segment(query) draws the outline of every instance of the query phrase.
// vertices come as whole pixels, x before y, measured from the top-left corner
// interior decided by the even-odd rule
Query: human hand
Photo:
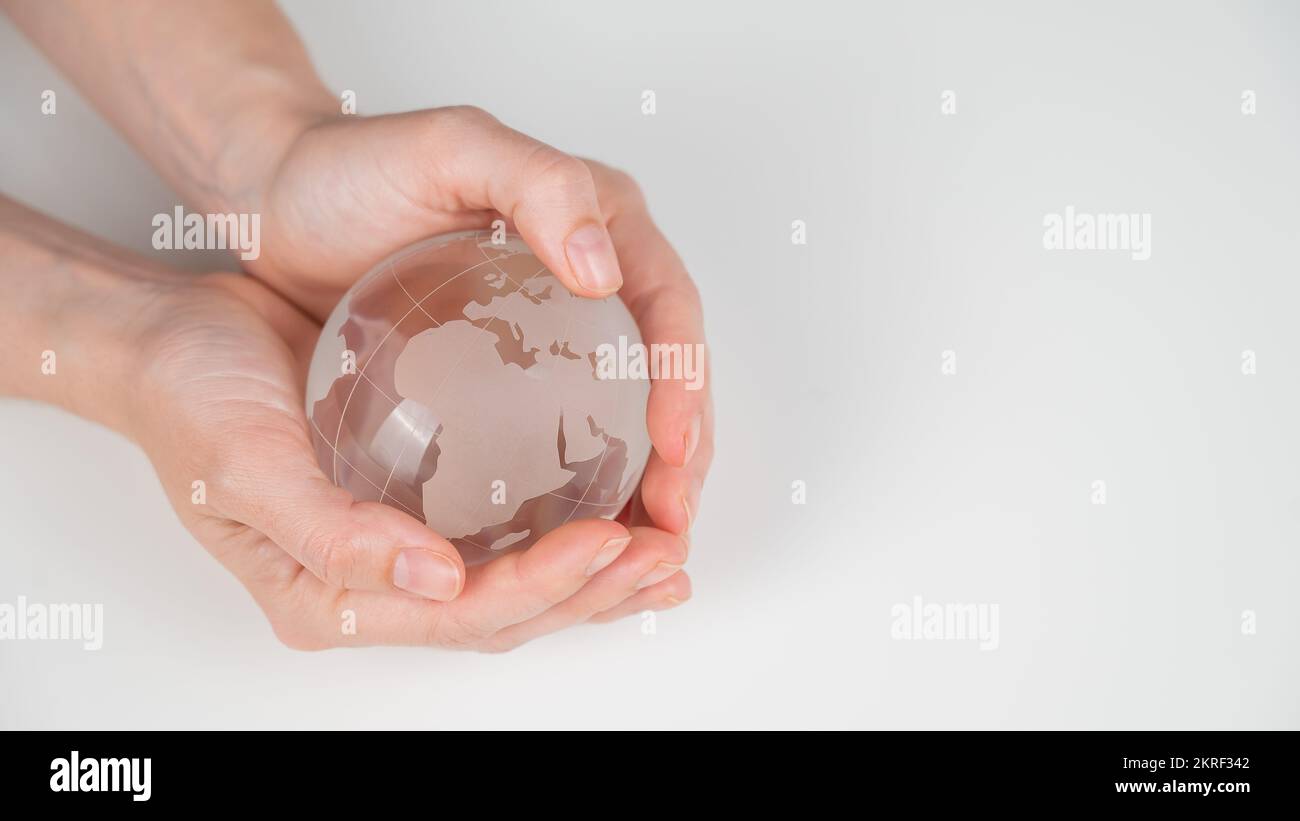
[[[509,128],[479,109],[456,107],[369,118],[327,116],[296,129],[282,125],[264,131],[284,135],[275,159],[250,162],[250,167],[276,169],[264,179],[242,180],[239,208],[262,214],[262,255],[245,267],[317,317],[324,317],[357,277],[391,252],[429,235],[488,226],[497,218],[519,232],[539,258],[576,294],[599,298],[617,290],[637,320],[646,344],[704,345],[703,324],[698,293],[679,258],[651,220],[638,187],[627,175],[597,163],[576,159]],[[713,452],[713,417],[707,374],[701,390],[689,390],[681,379],[659,379],[653,383],[646,420],[654,448],[629,520],[687,538]]]
[[[454,107],[380,117],[339,117],[339,100],[319,80],[303,46],[284,17],[271,3],[207,4],[140,2],[123,7],[100,4],[5,4],[16,24],[53,59],[187,202],[205,213],[260,213],[263,255],[247,268],[319,321],[357,277],[390,253],[425,236],[488,225],[504,217],[558,277],[577,295],[604,296],[617,290],[639,323],[645,343],[704,345],[699,297],[680,260],[651,221],[636,185],[623,173],[564,154],[510,129],[476,108]],[[706,372],[703,390],[689,390],[683,381],[657,380],[652,386],[646,423],[655,448],[626,521],[686,539],[713,451],[713,416]]]
[[[50,402],[113,428],[139,443],[148,455],[175,510],[197,539],[247,586],[284,642],[300,649],[363,644],[407,644],[501,650],[575,623],[664,607],[689,596],[689,582],[679,573],[669,579],[660,565],[679,566],[686,554],[683,542],[660,531],[601,520],[578,521],[552,532],[530,549],[466,571],[454,546],[394,507],[358,502],[330,483],[316,465],[302,403],[304,372],[320,327],[256,279],[237,273],[186,277],[0,198],[0,348],[10,352],[9,367],[0,368],[0,393]]]
[[[661,531],[601,520],[575,521],[549,534],[531,548],[467,571],[454,546],[408,515],[381,503],[353,501],[347,492],[333,486],[316,465],[302,405],[302,376],[319,331],[317,324],[252,277],[218,273],[161,289],[134,323],[138,335],[132,347],[147,354],[134,384],[131,433],[148,453],[181,520],[197,539],[250,590],[284,644],[303,649],[362,644],[403,644],[500,651],[576,623],[666,607],[689,597],[689,581],[681,574],[666,574],[660,566],[679,567],[686,557],[682,541]]]

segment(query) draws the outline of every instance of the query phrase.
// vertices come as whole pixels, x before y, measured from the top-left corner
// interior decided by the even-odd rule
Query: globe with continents
[[[506,550],[524,548],[571,519],[616,516],[634,493],[651,450],[645,418],[650,383],[642,379],[607,378],[612,369],[598,368],[598,357],[642,343],[636,323],[617,296],[596,300],[574,297],[516,235],[484,231],[448,235],[419,242],[379,264],[349,290],[324,325],[310,366],[306,402],[314,448],[324,473],[358,500],[381,501],[411,514],[457,546],[468,564],[481,563]]]

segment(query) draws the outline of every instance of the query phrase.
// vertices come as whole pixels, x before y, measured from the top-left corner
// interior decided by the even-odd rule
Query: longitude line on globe
[[[445,384],[457,370],[467,357],[470,350],[473,346],[474,343],[469,343],[463,348],[459,357],[453,365],[444,376],[438,385],[432,392],[432,395],[437,395]],[[490,325],[498,319],[505,306],[503,306],[479,328],[479,334],[474,336],[475,342],[483,334]],[[480,548],[481,549],[490,550],[490,548],[479,545],[464,537],[460,537],[466,542]],[[507,297],[511,294],[515,293],[521,286],[515,283],[516,291],[512,291],[498,296],[497,298],[502,298]],[[544,266],[531,276],[535,276],[542,271],[547,270]],[[486,262],[492,262],[489,258]],[[409,310],[406,315],[409,316],[410,312]],[[480,263],[474,267],[484,264]],[[466,269],[471,271],[472,269]],[[460,277],[460,274],[456,275]],[[480,504],[481,506],[481,499]]]
[[[333,450],[334,458],[332,463],[334,485],[339,485],[337,473],[337,461],[341,456],[338,447],[348,408],[355,393],[360,380],[356,380],[353,384],[341,410],[339,423],[334,440]],[[416,308],[412,307],[404,315],[391,325],[389,329],[376,345],[374,350],[358,371],[362,374],[397,328]],[[441,283],[422,298],[420,303],[427,299],[443,287],[485,263],[477,263]],[[393,264],[401,260],[397,259]]]
[[[477,247],[484,258],[504,279],[515,285],[516,289],[513,293],[517,293],[521,292],[528,293],[523,283],[518,282],[496,263],[500,257],[490,257],[480,242]],[[523,447],[523,437],[521,436],[512,443],[511,454],[506,462],[506,474],[510,474]],[[556,406],[560,406],[559,398],[556,393],[554,385],[549,382],[545,382],[552,395],[556,402]],[[482,507],[485,499],[481,498],[471,514],[471,518],[475,518],[478,512]],[[549,310],[557,310],[548,302],[540,303]],[[535,277],[547,268],[543,267],[525,280]],[[568,323],[566,322],[565,334],[561,337],[567,341]],[[556,495],[548,492],[547,495]],[[478,236],[476,233],[476,240]]]
[[[441,327],[441,324],[419,304],[401,281],[397,274],[395,265],[390,260],[389,267],[389,271],[403,292],[420,311],[432,322],[435,327]]]
[[[566,518],[565,523],[569,521],[577,510],[577,506],[586,503],[594,507],[620,507],[616,503],[589,503],[585,502],[585,497],[594,481],[594,475],[592,480],[584,490],[582,498],[576,499],[558,494],[552,491],[547,491],[545,495],[574,503],[575,507],[571,510]],[[570,330],[574,322],[585,324],[600,330],[600,328],[575,317],[570,311],[564,311],[565,328],[559,340],[560,344],[567,344],[570,334]],[[488,256],[480,244],[479,250],[501,275],[516,286],[516,292],[526,290],[524,284],[516,281],[496,263],[495,259]],[[507,464],[512,467],[523,444],[518,443]],[[597,466],[597,474],[608,451],[607,441]],[[551,310],[560,311],[548,302],[542,302],[543,306]],[[526,279],[531,279],[542,272],[538,271]],[[547,383],[554,396],[555,388]],[[562,405],[559,400],[556,395],[557,405]],[[481,509],[482,500],[478,505]]]
[[[331,445],[328,438],[313,419],[309,418],[309,420],[324,444],[331,449],[337,458],[342,460],[348,467],[352,468],[355,473],[377,490],[381,490],[379,486],[368,476],[338,451],[337,447]],[[399,500],[393,499],[396,503],[413,516],[421,519],[421,515],[407,506]]]
[[[607,503],[587,503],[586,498],[597,477],[609,450],[608,440],[606,438],[605,445],[593,476],[579,499],[573,499],[551,492],[547,494],[564,500],[574,502],[575,505],[562,524],[570,521],[580,505],[588,504],[594,507],[615,507],[619,505]],[[566,344],[568,340],[570,327],[576,322],[594,327],[599,331],[601,329],[573,316],[571,312],[565,311],[566,326],[562,339]],[[511,282],[515,281],[490,258],[480,245],[480,252],[493,263],[493,267]],[[621,403],[622,391],[615,391],[615,405],[612,418],[617,418],[618,407]],[[517,290],[523,290],[523,285],[516,282]],[[536,277],[538,272],[531,275]],[[554,306],[548,306],[555,310]]]

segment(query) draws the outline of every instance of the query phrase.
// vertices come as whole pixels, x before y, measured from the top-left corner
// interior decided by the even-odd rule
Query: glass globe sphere
[[[443,235],[410,246],[376,266],[348,291],[323,327],[308,373],[306,408],[318,461],[326,476],[360,500],[380,501],[409,513],[455,544],[470,565],[485,561],[505,550],[525,548],[554,528],[576,518],[617,516],[637,487],[651,448],[645,420],[649,381],[608,376],[627,370],[598,368],[600,359],[641,346],[635,321],[617,295],[599,301],[574,297],[517,236],[482,231]]]

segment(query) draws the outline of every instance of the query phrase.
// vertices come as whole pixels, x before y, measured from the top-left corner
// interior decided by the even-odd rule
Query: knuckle
[[[680,566],[685,565],[689,557],[690,547],[688,534],[675,535],[665,532],[661,534],[655,549],[648,558],[651,564],[647,572],[661,564]]]
[[[485,127],[496,125],[499,121],[487,111],[474,105],[456,105],[437,109],[435,113],[440,119],[455,126],[464,128]]]
[[[494,631],[452,613],[444,612],[435,625],[433,643],[451,649],[477,649],[493,636]]]
[[[355,574],[356,554],[350,535],[331,532],[318,532],[309,536],[306,553],[311,571],[324,582],[332,587],[343,589],[350,587]]]
[[[449,153],[446,147],[468,141],[475,142],[480,141],[504,128],[498,120],[485,110],[471,105],[455,105],[421,112],[414,116],[420,125],[416,132],[419,144],[418,154],[423,157],[445,160]],[[450,162],[435,162],[435,167],[444,170],[455,166]]]
[[[532,185],[545,189],[594,188],[594,181],[590,168],[580,160],[548,145],[539,145],[532,153],[527,162],[527,177]]]

